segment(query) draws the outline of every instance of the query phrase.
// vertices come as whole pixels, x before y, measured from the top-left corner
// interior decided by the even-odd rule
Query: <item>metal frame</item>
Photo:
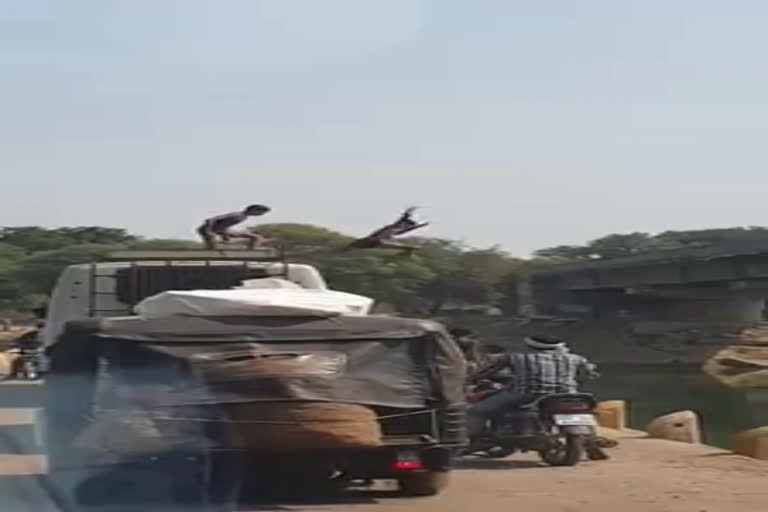
[[[251,250],[200,250],[196,249],[176,250],[125,250],[113,252],[106,257],[106,261],[122,262],[139,261],[241,261],[268,262],[276,262],[285,260],[285,252],[283,248],[265,247]]]
[[[274,275],[281,277],[288,278],[290,267],[285,255],[284,247],[280,247],[276,250],[266,251],[243,251],[202,251],[196,250],[174,251],[120,251],[110,254],[104,261],[108,263],[125,263],[125,268],[130,270],[132,283],[132,289],[137,289],[138,275],[136,269],[142,267],[163,267],[186,266],[185,263],[200,262],[202,267],[211,267],[213,262],[230,263],[238,262],[246,273],[250,268],[252,263],[282,263],[282,271]],[[97,296],[110,296],[115,297],[117,293],[117,286],[113,286],[113,291],[105,292],[99,289],[100,279],[116,279],[118,273],[98,274],[99,263],[91,263],[89,267],[88,313],[91,318],[106,313],[120,313],[131,314],[131,304],[122,309],[101,309],[97,307]]]

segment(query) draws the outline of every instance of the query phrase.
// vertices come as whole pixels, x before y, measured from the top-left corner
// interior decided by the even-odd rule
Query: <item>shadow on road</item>
[[[393,491],[319,486],[307,486],[305,482],[291,481],[283,485],[277,484],[261,490],[246,484],[240,493],[232,484],[238,478],[226,482],[218,479],[219,485],[208,480],[204,485],[203,474],[198,474],[190,468],[164,471],[156,471],[139,466],[135,467],[101,471],[88,477],[71,479],[63,473],[53,478],[59,481],[51,486],[57,489],[69,489],[53,493],[61,502],[74,503],[77,511],[146,510],[187,510],[195,510],[198,504],[212,500],[223,510],[273,511],[296,510],[304,507],[323,506],[341,507],[351,505],[375,504],[382,498],[396,498],[400,495]],[[212,494],[204,492],[205,488],[214,489]]]
[[[316,490],[308,491],[295,489],[290,494],[262,496],[243,496],[239,504],[231,510],[266,511],[278,512],[282,511],[299,510],[303,507],[327,506],[340,507],[354,505],[375,504],[381,499],[399,498],[399,494],[394,491],[378,490]],[[26,510],[34,510],[38,512],[60,512],[69,508],[50,487],[45,478],[38,475],[2,475],[0,479],[0,510],[8,512]],[[193,501],[187,503],[168,501],[168,496],[154,495],[146,489],[139,490],[134,487],[127,486],[121,489],[104,489],[98,494],[104,497],[104,491],[113,495],[111,499],[99,504],[99,500],[92,501],[78,492],[83,501],[77,500],[80,504],[68,510],[102,512],[121,512],[143,510],[174,510],[180,506],[185,510],[193,511],[197,509]],[[223,510],[229,510],[225,504]]]
[[[336,506],[370,504],[374,504],[381,499],[393,499],[401,496],[395,491],[375,490],[338,490],[308,490],[287,492],[283,494],[257,495],[246,493],[241,500],[241,505],[249,510],[277,511],[286,510],[296,510],[296,506]]]
[[[39,382],[7,381],[0,386],[0,408],[38,408],[42,402],[42,386]]]
[[[9,512],[16,511],[59,512],[60,508],[54,504],[50,491],[46,486],[44,478],[40,475],[4,475],[0,476],[0,510]]]
[[[0,454],[31,454],[38,455],[43,453],[35,438],[34,426],[26,424],[21,425],[0,425]]]
[[[526,460],[500,459],[469,458],[457,461],[456,465],[456,469],[489,470],[503,470],[514,469],[537,468],[544,468],[549,467],[543,463],[538,461]]]

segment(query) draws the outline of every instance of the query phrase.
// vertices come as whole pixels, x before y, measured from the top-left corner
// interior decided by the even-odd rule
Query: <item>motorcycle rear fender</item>
[[[587,425],[568,425],[566,426],[560,426],[558,427],[561,433],[569,435],[586,435],[584,436],[593,435],[596,433],[594,427]]]

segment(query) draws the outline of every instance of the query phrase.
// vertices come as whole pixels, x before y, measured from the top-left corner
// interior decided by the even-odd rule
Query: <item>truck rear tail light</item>
[[[423,465],[417,453],[415,452],[399,452],[395,460],[391,464],[392,468],[398,470],[413,470],[422,469]]]
[[[409,470],[420,469],[423,467],[420,461],[395,461],[393,464],[393,468],[399,470]]]

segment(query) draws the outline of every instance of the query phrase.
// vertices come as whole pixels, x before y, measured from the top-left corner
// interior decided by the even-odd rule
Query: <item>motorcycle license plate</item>
[[[554,421],[556,425],[567,426],[595,426],[596,422],[594,416],[590,414],[556,414],[554,417]]]

